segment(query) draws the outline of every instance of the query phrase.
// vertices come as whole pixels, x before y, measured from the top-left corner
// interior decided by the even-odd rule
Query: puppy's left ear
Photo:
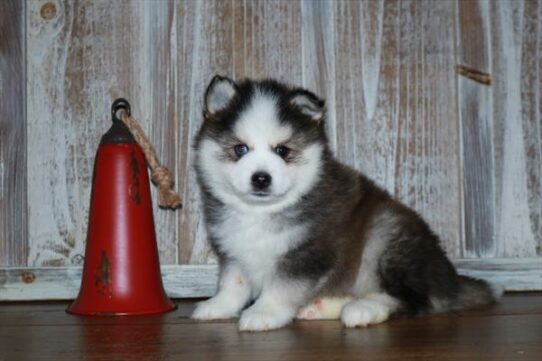
[[[325,107],[325,102],[310,91],[303,89],[298,89],[293,91],[293,94],[291,98],[290,103],[298,109],[302,114],[309,116],[313,120],[319,122],[323,120],[326,112]]]

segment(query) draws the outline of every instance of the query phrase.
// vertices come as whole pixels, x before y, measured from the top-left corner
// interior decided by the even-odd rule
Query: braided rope
[[[155,150],[143,130],[134,118],[130,116],[123,110],[120,117],[123,122],[128,128],[136,141],[140,146],[144,153],[151,171],[151,179],[158,189],[158,202],[161,207],[174,209],[182,206],[181,196],[172,189],[174,184],[172,175],[168,168],[159,163]]]

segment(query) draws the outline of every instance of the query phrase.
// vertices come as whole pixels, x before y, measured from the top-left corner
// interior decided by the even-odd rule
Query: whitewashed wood
[[[462,141],[461,157],[462,167],[463,230],[464,234],[463,253],[465,257],[495,257],[494,209],[494,194],[492,132],[492,89],[486,85],[477,83],[472,80],[460,77],[458,81],[459,105],[459,120],[461,129]],[[479,1],[459,1],[457,14],[458,64],[491,74],[490,25],[489,1],[485,0]]]
[[[234,77],[239,79],[247,77],[254,78],[265,78],[270,77],[293,84],[302,84],[302,61],[301,4],[299,0],[289,1],[252,0],[250,1],[232,1],[234,18],[232,35],[233,37]]]
[[[486,280],[497,285],[504,286],[507,291],[540,291],[542,288],[542,258],[496,258],[494,259],[470,259],[454,260],[454,264],[458,269],[458,273]]]
[[[0,267],[13,266],[23,266],[27,264],[28,246],[27,242],[26,179],[26,169],[25,165],[26,151],[25,86],[25,31],[24,27],[25,3],[17,0],[8,0],[1,3],[0,20]]]
[[[302,25],[302,36],[303,86],[313,91],[320,97],[326,101],[327,114],[326,115],[326,128],[331,148],[336,153],[338,141],[336,131],[337,127],[336,108],[336,94],[335,96],[336,87],[335,74],[336,76],[335,59],[335,42],[334,38],[335,30],[335,8],[332,1],[319,0],[317,1],[309,0],[303,0],[301,9]]]
[[[176,115],[177,96],[176,79],[178,72],[176,60],[177,56],[175,2],[171,0],[162,0],[156,4],[152,1],[143,1],[138,8],[134,20],[140,19],[139,34],[133,34],[140,39],[141,44],[133,44],[135,48],[131,50],[133,57],[137,54],[136,67],[132,73],[136,80],[137,98],[133,99],[141,113],[134,114],[142,124],[156,150],[161,163],[167,166],[173,174],[177,174],[178,154],[178,147],[177,132],[179,120]],[[151,187],[154,215],[160,260],[164,264],[176,264],[178,260],[178,239],[177,235],[179,215],[177,211],[159,209],[157,201],[157,187]],[[178,179],[175,179],[175,190],[179,187]]]
[[[177,115],[179,120],[177,153],[178,157],[178,181],[183,198],[183,208],[179,216],[180,218],[177,241],[179,245],[178,262],[196,264],[216,262],[208,245],[200,201],[200,197],[193,167],[193,139],[198,130],[202,120],[202,98],[207,84],[215,73],[231,76],[233,71],[232,42],[233,23],[231,2],[221,1],[182,1],[176,3],[177,65],[176,83],[177,99]]]
[[[0,270],[0,301],[31,300],[47,300],[74,299],[78,293],[82,271],[81,267],[52,267],[24,268],[20,267]],[[467,259],[454,261],[458,269],[459,273],[485,279],[500,285],[505,285],[507,291],[519,291],[540,290],[542,286],[542,258],[530,258],[528,259],[495,259],[482,261]],[[208,297],[215,294],[218,274],[218,267],[214,265],[168,265],[161,268],[164,286],[169,296],[174,298],[189,297]]]
[[[542,236],[542,158],[540,90],[542,85],[540,46],[542,21],[540,1],[488,1],[458,1],[458,55],[460,64],[491,74],[492,86],[487,86],[462,77],[458,81],[460,114],[463,139],[462,157],[465,241],[464,246],[464,257],[531,257],[539,255]]]
[[[493,85],[493,137],[494,150],[495,208],[496,244],[498,257],[531,257],[540,254],[540,247],[542,239],[542,163],[541,118],[542,60],[542,19],[542,2],[526,1],[498,1],[491,4],[492,71],[495,75]]]
[[[54,267],[20,268],[14,267],[7,269],[0,269],[0,301],[27,300],[51,300],[74,299],[78,294],[82,272],[82,267]],[[161,267],[162,279],[168,296],[177,298],[188,297],[206,297],[215,294],[218,271],[217,265],[168,265]]]
[[[163,139],[165,134],[174,134],[172,68],[169,56],[175,52],[166,47],[172,30],[171,2],[115,2],[99,1],[88,3],[55,0],[47,3],[56,9],[51,18],[44,18],[40,12],[46,1],[29,1],[27,9],[28,77],[27,84],[28,114],[28,148],[29,256],[28,263],[35,266],[62,266],[81,263],[84,246],[94,156],[101,136],[110,126],[110,104],[115,97],[123,96],[131,101],[133,112],[158,146],[159,155],[174,167],[174,139]],[[164,263],[176,262],[175,224],[177,219],[173,213],[155,211],[160,254]]]
[[[329,83],[319,82],[334,89],[326,91],[334,96],[330,111],[335,117],[334,121],[337,152],[339,159],[363,171],[400,199],[420,212],[443,239],[445,248],[452,257],[460,257],[461,238],[457,231],[460,227],[460,192],[458,184],[459,161],[456,95],[457,91],[454,84],[455,47],[453,15],[455,10],[453,1],[427,3],[415,1],[392,2],[374,1],[366,2],[334,1],[327,3],[318,2],[315,9],[307,5],[304,11],[308,16],[307,31],[316,33],[304,36],[305,82],[310,83],[310,74],[319,74],[317,78],[333,70]],[[314,56],[321,56],[325,46],[334,46],[333,52],[325,50],[325,60],[313,61]],[[326,11],[326,17],[320,20],[313,14]],[[334,33],[322,32],[333,28]],[[333,12],[327,8],[332,5]]]

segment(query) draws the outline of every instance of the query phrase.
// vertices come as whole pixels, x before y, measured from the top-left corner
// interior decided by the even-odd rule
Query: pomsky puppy
[[[503,292],[484,281],[458,275],[439,243],[439,239],[417,213],[393,198],[364,175],[334,160],[324,128],[325,116],[324,102],[308,90],[288,86],[272,80],[236,82],[216,75],[205,92],[203,122],[195,142],[197,175],[201,190],[209,240],[219,259],[220,272],[217,295],[197,305],[192,317],[199,320],[223,319],[240,316],[239,330],[259,331],[280,328],[297,317],[309,319],[340,318],[347,327],[365,326],[382,322],[395,315],[412,315],[460,309],[494,303]]]

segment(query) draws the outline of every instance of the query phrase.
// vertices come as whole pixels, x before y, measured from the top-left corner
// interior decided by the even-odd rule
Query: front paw
[[[240,331],[264,331],[276,329],[284,326],[290,322],[293,317],[292,312],[288,312],[287,310],[283,310],[260,306],[256,307],[253,306],[242,313],[239,323],[239,327]]]
[[[238,311],[226,303],[216,299],[217,298],[212,298],[206,301],[199,302],[191,316],[192,319],[199,320],[205,320],[226,319],[235,317],[238,315]]]

